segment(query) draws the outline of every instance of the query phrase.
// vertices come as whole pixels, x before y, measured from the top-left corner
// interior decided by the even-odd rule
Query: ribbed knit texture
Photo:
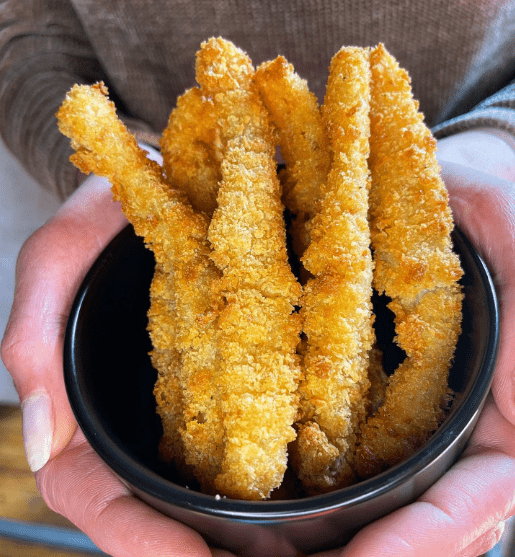
[[[311,88],[322,101],[331,56],[343,45],[373,46],[381,41],[410,73],[415,95],[430,127],[450,119],[450,124],[435,129],[444,134],[486,123],[514,132],[514,120],[512,114],[515,92],[507,88],[502,105],[491,107],[469,119],[453,120],[508,84],[515,74],[515,2],[508,0],[295,0],[285,2],[266,0],[174,0],[156,2],[151,0],[5,0],[0,11],[0,131],[7,146],[41,184],[64,199],[76,188],[76,174],[67,159],[70,153],[68,142],[57,131],[55,113],[67,90],[76,82],[88,83],[101,79],[106,82],[121,113],[127,116],[130,128],[143,132],[143,139],[151,143],[162,132],[177,96],[194,84],[194,56],[201,42],[211,36],[223,36],[247,51],[256,64],[282,53],[308,81]]]
[[[498,128],[510,133],[515,136],[515,83],[514,82],[480,103],[470,111],[445,121],[433,128],[434,135],[438,138],[447,137],[461,131],[482,127]]]

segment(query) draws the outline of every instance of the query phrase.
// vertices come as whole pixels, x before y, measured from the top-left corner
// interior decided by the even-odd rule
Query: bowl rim
[[[456,227],[453,232],[467,248],[483,281],[487,302],[487,312],[491,319],[481,370],[476,380],[464,393],[436,434],[408,459],[373,477],[353,485],[330,493],[284,501],[243,501],[203,494],[176,484],[143,465],[122,449],[110,438],[93,408],[81,392],[75,348],[82,306],[98,272],[129,235],[135,235],[132,225],[128,225],[115,236],[98,257],[84,278],[73,303],[66,330],[64,346],[64,378],[69,401],[78,424],[91,446],[122,482],[165,503],[192,510],[198,513],[226,517],[245,522],[260,523],[298,519],[303,516],[310,517],[326,513],[335,508],[350,508],[394,489],[405,481],[406,477],[416,475],[450,445],[458,433],[474,420],[481,408],[477,406],[491,385],[499,344],[499,309],[493,281],[485,262],[463,232]]]

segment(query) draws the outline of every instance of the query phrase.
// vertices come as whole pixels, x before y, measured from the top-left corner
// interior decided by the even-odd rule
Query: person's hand
[[[91,176],[49,222],[30,237],[21,250],[17,263],[15,296],[11,315],[2,343],[2,359],[12,376],[22,404],[24,442],[30,467],[35,472],[38,488],[50,508],[66,517],[87,534],[104,551],[113,556],[130,556],[145,557],[230,555],[225,552],[210,550],[200,535],[187,527],[164,516],[139,500],[115,477],[87,443],[74,418],[65,390],[62,367],[64,334],[68,315],[76,292],[85,274],[107,243],[127,223],[118,204],[113,202],[109,185],[105,180]]]
[[[455,222],[483,256],[493,276],[500,303],[500,349],[492,389],[469,443],[460,460],[435,484],[414,503],[398,510],[361,530],[344,549],[323,553],[325,557],[475,557],[491,549],[499,540],[503,530],[503,522],[515,513],[515,338],[513,332],[515,328],[515,182],[504,180],[460,165],[443,162],[443,176],[449,191]]]

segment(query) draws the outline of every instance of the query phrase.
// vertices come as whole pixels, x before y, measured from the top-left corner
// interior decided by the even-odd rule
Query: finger
[[[118,205],[112,201],[109,184],[104,180],[94,177],[87,180],[49,222],[30,237],[22,248],[17,262],[15,295],[12,310],[2,343],[2,358],[13,379],[22,403],[24,438],[28,460],[33,472],[44,465],[48,458],[60,452],[69,440],[76,426],[66,395],[62,373],[63,342],[67,318],[75,293],[86,272],[105,245],[126,223]]]
[[[492,388],[497,404],[506,417],[515,425],[515,259],[513,255],[515,251],[515,182],[504,180],[458,165],[446,164],[442,168],[442,173],[450,194],[450,200],[456,222],[465,233],[484,258],[492,274],[499,298],[500,316],[500,349]]]
[[[515,426],[505,418],[497,406],[493,396],[489,394],[484,408],[467,446],[462,456],[470,456],[492,452],[502,453],[509,457],[515,457]]]
[[[455,556],[457,557],[478,557],[491,550],[500,540],[504,531],[504,522],[502,522],[495,527],[489,530],[472,542],[469,546]]]
[[[491,550],[500,540],[503,534],[505,523],[502,522],[495,527],[489,530],[475,540],[463,550],[454,556],[456,557],[477,557]],[[343,557],[342,554],[343,548],[319,553],[310,556],[313,557]]]
[[[447,161],[461,164],[504,179],[513,179],[515,164],[515,146],[512,134],[496,128],[478,128],[460,132],[438,140],[437,156],[440,163]]]
[[[98,547],[113,557],[135,556],[140,557],[180,557],[209,557],[211,553],[207,545],[200,535],[186,526],[163,515],[136,498],[114,475],[100,459],[86,441],[82,433],[78,429],[72,440],[62,453],[55,458],[36,474],[38,489],[51,509],[65,516],[89,536]]]

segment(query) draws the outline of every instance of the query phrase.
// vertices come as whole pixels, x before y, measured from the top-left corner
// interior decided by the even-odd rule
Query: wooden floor
[[[11,406],[0,406],[0,520],[4,519],[37,525],[57,527],[61,533],[64,528],[76,533],[80,533],[68,520],[50,510],[38,493],[33,475],[28,467],[22,443],[21,415],[19,407]],[[0,557],[72,557],[87,556],[91,557],[92,553],[64,550],[48,544],[43,545],[25,542],[13,538],[0,535]]]

